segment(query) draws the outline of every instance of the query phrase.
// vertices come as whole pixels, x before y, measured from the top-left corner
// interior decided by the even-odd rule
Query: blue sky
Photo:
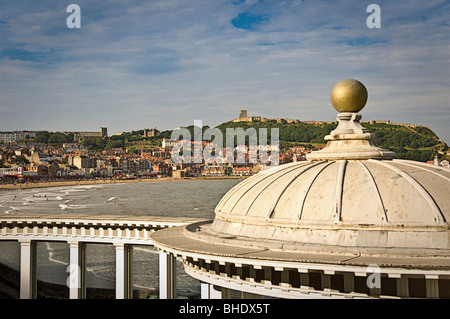
[[[156,127],[161,130],[194,124],[194,120],[202,120],[204,125],[214,126],[237,117],[241,109],[247,109],[250,115],[308,120],[335,120],[336,112],[330,104],[329,95],[334,84],[344,78],[355,78],[364,83],[369,91],[369,101],[362,112],[363,120],[389,120],[400,123],[412,123],[430,126],[443,140],[450,144],[450,2],[439,0],[424,1],[414,0],[382,1],[340,0],[336,1],[304,0],[267,1],[263,0],[148,0],[144,1],[104,0],[73,0],[66,2],[59,0],[19,0],[0,2],[0,130],[42,130],[59,131],[96,130],[105,125],[110,133]],[[381,29],[368,29],[366,7],[373,2],[381,7]],[[68,29],[66,8],[72,2],[81,7],[81,29]]]

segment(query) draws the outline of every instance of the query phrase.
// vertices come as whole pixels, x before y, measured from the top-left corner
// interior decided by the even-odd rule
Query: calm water
[[[225,180],[207,180],[165,181],[142,183],[128,183],[81,186],[59,187],[0,192],[0,215],[5,214],[35,213],[58,214],[62,212],[66,214],[75,213],[110,214],[150,216],[188,217],[213,218],[215,207],[226,192],[243,180],[233,179]],[[88,244],[86,260],[87,272],[87,287],[115,287],[115,251],[113,245],[97,244]],[[65,283],[68,276],[66,268],[69,262],[68,243],[40,242],[38,246],[38,264],[37,273],[38,279],[50,282]],[[141,246],[134,246],[134,286],[142,288],[158,288],[158,256],[156,251],[153,247]],[[19,268],[19,244],[15,242],[0,242],[0,262]],[[183,272],[181,263],[179,263],[179,284],[180,290],[194,290],[198,288],[196,283]]]

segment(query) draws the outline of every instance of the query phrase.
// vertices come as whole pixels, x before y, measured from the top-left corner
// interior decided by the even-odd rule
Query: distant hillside
[[[372,124],[366,123],[362,123],[364,127],[370,130],[375,136],[374,142],[376,146],[393,150],[397,153],[397,158],[410,159],[425,162],[429,160],[433,160],[438,151],[446,151],[448,148],[431,129],[422,126],[410,127],[402,125],[378,123]],[[279,128],[280,147],[285,149],[294,145],[311,145],[318,144],[325,145],[324,137],[337,126],[337,122],[331,123],[310,124],[302,122],[298,124],[290,123],[283,124],[276,121],[269,121],[267,122],[227,122],[217,126],[224,134],[227,127],[234,128],[242,127],[244,130],[252,126],[257,132],[259,128],[267,128],[268,134],[270,134],[270,128]]]
[[[380,123],[370,124],[365,122],[361,124],[368,129],[375,135],[374,144],[379,147],[390,149],[396,152],[398,158],[415,160],[425,162],[429,160],[433,160],[436,155],[442,159],[442,153],[448,150],[448,146],[440,140],[438,136],[428,127],[420,126],[410,126],[399,124],[392,124]],[[325,145],[324,137],[330,133],[337,126],[337,122],[321,123],[310,123],[300,122],[299,124],[291,123],[280,123],[275,120],[267,120],[269,121],[239,122],[225,122],[216,127],[221,130],[224,137],[224,146],[226,141],[225,136],[226,128],[241,128],[245,130],[248,128],[254,128],[259,135],[258,128],[266,128],[268,135],[268,143],[270,143],[270,128],[279,128],[279,135],[281,151],[288,150],[291,146],[302,145],[309,147]],[[161,140],[164,138],[171,138],[172,130],[162,131],[156,137],[146,138],[142,137],[142,132],[139,131],[123,134],[119,136],[112,136],[110,144],[115,147],[121,147],[128,143],[124,143],[125,141],[134,142],[146,139],[149,146],[161,146]],[[187,127],[190,132],[192,138],[194,141],[194,128],[192,125]],[[204,125],[203,132],[209,127]],[[203,136],[196,139],[203,139]]]

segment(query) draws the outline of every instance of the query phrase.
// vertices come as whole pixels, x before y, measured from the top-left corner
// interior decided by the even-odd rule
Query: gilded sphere
[[[337,83],[333,88],[330,96],[333,107],[339,112],[359,112],[365,105],[367,101],[368,95],[367,89],[365,87],[362,83],[356,80],[352,79],[346,79]]]

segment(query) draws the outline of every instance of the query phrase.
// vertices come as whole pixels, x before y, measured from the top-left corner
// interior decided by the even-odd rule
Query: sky
[[[390,120],[396,123],[410,123],[428,126],[449,145],[450,141],[450,0],[430,0],[365,1],[357,0],[148,0],[144,1],[106,0],[0,0],[0,130],[98,131],[101,126],[107,127],[109,134],[155,127],[161,131],[194,124],[197,119],[205,125],[215,126],[238,117],[241,109],[247,109],[250,116],[326,121],[335,120],[337,112],[331,107],[330,92],[334,85],[342,79],[352,78],[361,81],[367,88],[369,96],[366,106],[361,112],[363,120]],[[380,28],[369,28],[367,7],[373,3],[380,7]],[[80,7],[80,28],[69,28],[66,21],[73,12],[65,12],[72,2]]]

